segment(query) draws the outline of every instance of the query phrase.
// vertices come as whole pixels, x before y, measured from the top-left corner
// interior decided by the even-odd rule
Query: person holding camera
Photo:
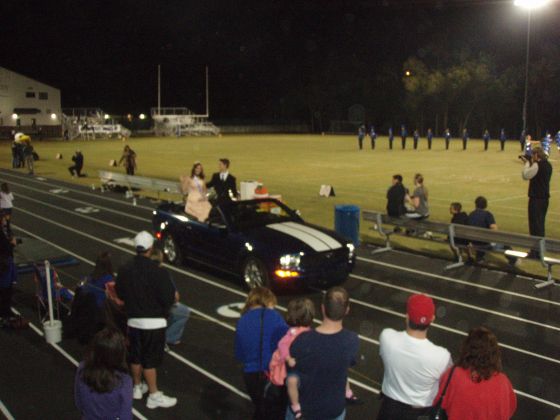
[[[552,167],[548,160],[544,150],[540,147],[535,147],[532,151],[532,156],[530,157],[524,155],[519,157],[524,163],[522,174],[523,179],[528,180],[529,184],[528,194],[529,198],[528,210],[529,228],[530,235],[534,236],[545,237],[545,219],[549,203],[550,193],[550,182],[552,174]],[[533,256],[538,256],[538,252],[534,250],[532,252]]]

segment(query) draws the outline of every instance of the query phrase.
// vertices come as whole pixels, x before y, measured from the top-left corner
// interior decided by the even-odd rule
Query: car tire
[[[173,265],[180,265],[183,261],[183,256],[179,245],[175,239],[172,235],[169,234],[164,236],[162,243],[162,250],[164,254],[167,261],[168,262]]]
[[[270,287],[269,275],[265,265],[262,261],[255,257],[248,257],[245,261],[242,268],[242,273],[241,273],[244,284],[245,287],[250,290],[256,287]]]

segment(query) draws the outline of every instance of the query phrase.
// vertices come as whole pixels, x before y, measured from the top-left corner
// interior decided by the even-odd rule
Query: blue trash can
[[[351,240],[355,246],[359,245],[360,207],[353,205],[335,205],[335,231],[345,237]]]

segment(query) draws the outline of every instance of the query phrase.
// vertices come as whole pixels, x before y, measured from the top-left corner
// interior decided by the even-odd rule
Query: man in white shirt
[[[384,329],[380,336],[380,354],[384,364],[384,375],[382,387],[382,402],[377,420],[417,420],[418,416],[427,415],[438,390],[440,376],[452,363],[449,351],[442,347],[434,345],[427,337],[427,330],[435,318],[435,306],[433,300],[426,295],[418,294],[409,297],[407,304],[406,330],[400,332],[390,328]]]

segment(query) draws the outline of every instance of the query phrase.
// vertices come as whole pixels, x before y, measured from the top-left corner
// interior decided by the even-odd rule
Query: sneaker
[[[142,382],[142,383],[138,385],[134,385],[133,390],[133,398],[136,400],[140,400],[142,399],[144,394],[148,392],[148,387],[146,383]]]
[[[169,397],[165,395],[160,391],[149,395],[146,406],[150,409],[154,409],[158,407],[166,408],[175,406],[177,402],[177,398]]]

